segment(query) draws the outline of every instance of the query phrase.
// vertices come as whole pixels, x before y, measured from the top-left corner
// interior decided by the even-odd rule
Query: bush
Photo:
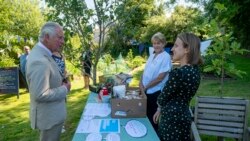
[[[102,72],[103,75],[110,75],[120,73],[120,72],[129,73],[130,69],[126,64],[126,63],[121,54],[119,56],[115,61],[110,54],[106,54],[106,55],[103,56],[105,57],[100,58],[99,62],[97,67],[98,71]]]
[[[17,66],[15,63],[15,59],[10,57],[7,55],[3,54],[0,58],[1,58],[0,61],[0,67],[10,67]]]
[[[204,70],[203,72],[205,66],[210,65],[212,65],[212,60],[217,59],[220,57],[217,55],[206,55],[202,57],[204,58],[203,59],[204,63],[201,65],[201,69],[204,74]],[[214,72],[213,71],[213,73],[214,73]]]
[[[144,58],[140,56],[135,56],[137,57],[133,58],[131,62],[127,62],[128,66],[133,69],[142,65],[145,63],[145,59]]]
[[[201,72],[204,74],[212,74],[214,76],[220,77],[216,72],[216,70],[210,71],[208,72],[204,71],[204,70],[206,66],[210,66],[213,65],[213,60],[219,59],[219,55],[213,54],[213,55],[211,54],[209,55],[207,55],[203,56],[204,63],[205,64],[201,65]],[[225,76],[223,77],[231,77],[235,78],[236,76],[228,71],[225,71]],[[234,62],[228,58],[226,58],[226,62],[229,64],[231,64]]]
[[[66,68],[67,72],[75,75],[81,75],[81,66],[79,65],[80,66],[76,66],[72,63],[67,60],[66,61]]]
[[[129,49],[129,51],[126,58],[128,60],[126,61],[132,62],[133,58],[134,58],[132,49]]]

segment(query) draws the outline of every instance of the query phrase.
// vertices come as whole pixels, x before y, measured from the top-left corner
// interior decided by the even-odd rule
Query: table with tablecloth
[[[120,122],[120,133],[118,133],[121,141],[160,141],[150,122],[147,117],[143,118],[119,118]],[[147,127],[147,132],[145,136],[141,137],[133,137],[129,135],[126,131],[124,127],[127,123],[128,121],[132,121],[130,120],[136,120],[140,122]],[[88,133],[77,133],[75,130],[75,133],[73,137],[72,141],[85,141],[87,136],[88,136]],[[91,92],[88,97],[86,104],[91,103],[97,103],[96,97],[97,99],[97,94],[92,92]],[[102,119],[112,119],[110,115],[106,116],[108,117],[95,117],[95,119],[101,118]],[[108,134],[106,133],[102,133],[103,139]],[[83,117],[83,114],[82,115],[80,121]],[[84,106],[83,113],[84,111],[85,107]],[[77,125],[80,126],[80,124]]]

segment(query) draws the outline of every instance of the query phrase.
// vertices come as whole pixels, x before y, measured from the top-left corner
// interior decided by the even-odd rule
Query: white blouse
[[[163,52],[159,54],[154,58],[155,54],[150,55],[146,63],[143,74],[143,80],[142,82],[144,86],[148,85],[150,82],[158,77],[160,73],[166,72],[170,72],[172,67],[171,58],[169,54],[165,51],[163,51]],[[151,94],[162,89],[163,88],[165,83],[168,79],[169,74],[167,74],[163,80],[159,83],[153,87],[147,89],[147,94]]]

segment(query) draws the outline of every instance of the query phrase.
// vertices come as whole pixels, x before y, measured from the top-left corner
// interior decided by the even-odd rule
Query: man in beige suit
[[[30,93],[30,113],[31,127],[34,129],[38,129],[40,133],[40,141],[59,141],[63,124],[66,118],[66,105],[65,101],[67,93],[69,93],[71,86],[70,82],[63,81],[63,76],[60,72],[58,66],[52,57],[52,52],[63,46],[64,42],[64,35],[62,27],[58,24],[53,22],[47,22],[41,29],[39,37],[39,41],[30,52],[28,60],[26,66],[26,78],[28,85]]]

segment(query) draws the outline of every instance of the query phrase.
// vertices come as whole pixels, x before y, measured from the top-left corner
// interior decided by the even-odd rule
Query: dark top
[[[170,74],[169,79],[166,83],[161,94],[159,95],[158,99],[158,103],[161,107],[161,117],[159,127],[159,135],[162,141],[190,141],[191,115],[189,109],[189,104],[192,98],[195,94],[198,89],[200,82],[200,74],[198,66],[185,65],[180,68],[174,69]]]
[[[85,73],[90,75],[92,63],[91,64],[92,53],[90,51],[86,51],[82,53],[81,58],[83,62],[83,68],[85,72]]]
[[[24,54],[20,56],[20,69],[25,79],[26,76],[25,75],[25,66],[27,61],[28,55],[29,54]]]

